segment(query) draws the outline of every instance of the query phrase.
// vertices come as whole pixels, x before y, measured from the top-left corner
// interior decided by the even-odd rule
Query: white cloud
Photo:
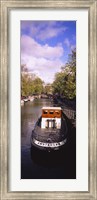
[[[28,35],[34,38],[34,37],[39,39],[42,40],[48,39],[59,35],[61,33],[66,31],[67,29],[68,28],[64,26],[60,27],[58,26],[58,22],[54,21],[22,21],[21,25],[22,31],[25,31],[23,32],[27,31]]]
[[[24,35],[21,38],[21,52],[25,54],[33,56],[38,58],[43,57],[48,59],[52,59],[59,58],[63,55],[64,50],[62,46],[63,45],[58,44],[57,46],[53,47],[49,46],[48,44],[42,45],[36,42],[35,40],[28,36]]]
[[[44,30],[46,31],[42,30],[41,29],[40,34],[36,37],[42,40],[48,39],[54,37],[58,35],[62,32],[64,31],[65,32],[67,28],[63,27],[59,28],[55,27],[57,28],[52,27],[48,27]]]
[[[55,73],[59,71],[60,71],[61,67],[63,64],[61,60],[61,56],[63,56],[64,50],[62,46],[63,45],[59,43],[57,46],[52,47],[47,44],[43,45],[42,45],[37,42],[32,38],[28,36],[24,35],[22,35],[21,38],[21,64],[26,64],[27,67],[29,71],[30,72],[34,73],[41,78],[44,82],[49,83],[47,82],[52,82],[54,79]]]
[[[71,45],[70,49],[71,47],[71,50],[75,49],[75,45]]]
[[[67,37],[64,41],[64,43],[69,49],[70,47],[71,52],[76,46],[73,44],[72,43]]]
[[[34,57],[30,55],[23,54],[21,55],[22,59],[21,64],[26,64],[27,67],[30,72],[32,72],[41,78],[44,82],[49,83],[47,82],[52,82],[54,79],[55,73],[59,71],[60,71],[61,67],[63,64],[60,59],[50,60],[49,60],[45,58],[40,58]]]
[[[67,37],[64,41],[64,44],[68,47],[70,47],[71,44],[68,38]]]

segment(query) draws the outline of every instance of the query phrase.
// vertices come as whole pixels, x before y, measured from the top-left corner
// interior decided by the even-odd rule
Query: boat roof
[[[50,109],[55,110],[61,110],[61,107],[43,107],[42,110],[48,109],[47,110],[49,109],[52,110]]]

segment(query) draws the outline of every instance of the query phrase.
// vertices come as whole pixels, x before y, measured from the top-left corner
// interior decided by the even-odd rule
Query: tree
[[[56,73],[55,78],[55,80],[52,85],[53,89],[53,93],[56,94],[60,95],[60,97],[63,93],[65,80],[64,77],[65,79],[64,74],[63,72],[59,72],[61,73]]]
[[[54,94],[58,93],[59,96],[63,96],[69,99],[71,99],[75,98],[76,94],[76,49],[74,49],[69,56],[68,63],[66,63],[66,65],[61,68],[62,70],[62,71],[56,74],[55,77],[55,81],[53,83],[53,92]]]
[[[47,95],[52,94],[52,85],[50,84],[46,84],[44,87],[44,88],[43,92]]]
[[[38,77],[36,77],[36,75],[31,73],[30,75],[28,71],[28,70],[26,66],[27,65],[22,65],[21,68],[21,96],[27,96],[35,94],[41,94],[43,90],[43,81]]]
[[[43,81],[38,77],[34,79],[36,80],[33,81],[34,87],[34,93],[38,95],[42,93],[43,89]]]
[[[67,61],[66,65],[61,68],[63,70],[67,67],[72,67],[70,68],[76,67],[76,48],[75,48],[71,51],[71,55],[70,53],[68,57],[68,63]]]

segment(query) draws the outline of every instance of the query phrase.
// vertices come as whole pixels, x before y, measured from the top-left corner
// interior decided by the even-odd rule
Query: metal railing
[[[70,119],[76,120],[76,111],[64,108],[63,111],[66,116]]]

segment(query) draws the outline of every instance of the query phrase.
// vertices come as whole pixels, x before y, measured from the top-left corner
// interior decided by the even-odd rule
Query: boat
[[[28,102],[30,100],[28,98],[24,98],[24,102]]]
[[[34,97],[33,96],[29,96],[28,100],[29,98],[29,101],[33,102],[34,101]]]
[[[36,123],[34,129],[32,130],[31,141],[31,146],[36,148],[37,149],[42,150],[46,150],[50,152],[50,151],[54,150],[58,150],[62,148],[63,148],[67,141],[68,131],[68,129],[66,121],[65,116],[61,108],[62,107],[43,107],[42,110],[42,114],[41,116]]]
[[[22,99],[21,101],[21,106],[25,105],[24,104],[24,101]]]

